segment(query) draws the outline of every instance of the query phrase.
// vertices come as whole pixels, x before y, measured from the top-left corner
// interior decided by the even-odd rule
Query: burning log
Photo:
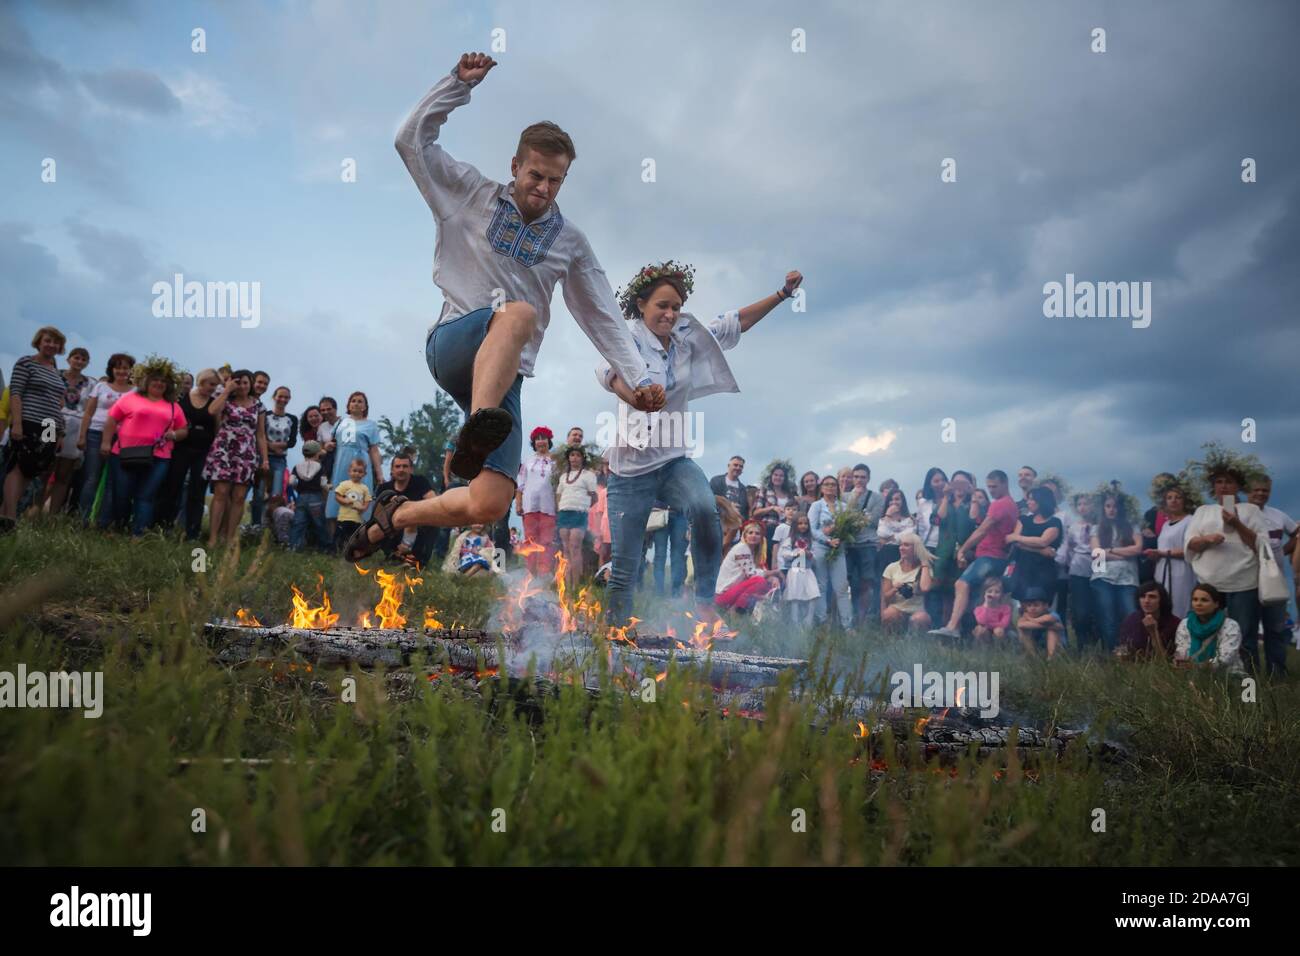
[[[478,629],[446,629],[433,636],[415,631],[350,627],[333,627],[326,629],[297,628],[287,625],[256,627],[225,622],[205,625],[205,633],[211,642],[222,644],[217,657],[225,663],[254,658],[257,646],[269,644],[287,647],[306,658],[325,665],[354,662],[363,667],[403,667],[423,661],[434,663],[445,660],[454,666],[472,669],[498,667],[496,636]]]
[[[259,643],[284,646],[320,664],[345,664],[352,661],[363,667],[405,667],[415,663],[446,660],[460,668],[499,668],[498,641],[510,652],[515,647],[510,637],[478,629],[452,628],[429,631],[338,626],[319,629],[288,626],[250,626],[234,621],[205,625],[205,633],[211,642],[222,644],[218,657],[225,662],[250,659]],[[692,647],[668,647],[668,639],[656,639],[660,646],[647,648],[631,643],[616,643],[619,654],[663,670],[672,657],[682,664],[709,664],[709,681],[737,688],[751,688],[774,684],[784,671],[802,672],[808,666],[805,660],[740,654],[726,651],[709,652]],[[516,670],[526,669],[528,654],[520,652]],[[582,635],[568,635],[565,642],[571,642]]]
[[[709,665],[709,681],[716,685],[724,684],[734,688],[752,688],[776,684],[782,673],[789,672],[800,674],[806,670],[808,661],[800,659],[748,655],[727,651],[706,651],[691,647],[670,649],[646,648],[639,643],[628,652],[644,660],[657,663],[666,668],[670,658],[684,664]]]

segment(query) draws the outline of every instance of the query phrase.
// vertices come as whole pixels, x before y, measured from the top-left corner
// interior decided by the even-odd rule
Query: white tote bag
[[[1258,599],[1260,603],[1265,605],[1286,604],[1290,597],[1287,581],[1277,563],[1271,546],[1262,534],[1257,542],[1259,560]]]

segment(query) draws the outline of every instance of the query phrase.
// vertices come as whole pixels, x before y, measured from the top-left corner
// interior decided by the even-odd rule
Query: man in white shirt
[[[645,362],[636,350],[607,279],[584,234],[562,215],[555,201],[576,152],[568,135],[552,122],[536,123],[524,130],[511,163],[512,182],[502,184],[489,179],[470,164],[451,158],[436,140],[452,109],[468,103],[471,91],[497,63],[484,53],[466,53],[417,105],[397,133],[395,146],[434,216],[438,228],[433,277],[444,297],[443,307],[426,340],[426,362],[438,385],[452,397],[468,418],[458,436],[449,469],[470,483],[429,500],[391,504],[376,498],[373,520],[360,528],[344,554],[353,560],[368,554],[383,540],[412,525],[456,526],[497,521],[511,508],[522,449],[520,391],[523,378],[532,375],[537,353],[550,319],[550,303],[556,284],[562,283],[567,308],[598,350],[633,388],[638,409],[652,412],[663,404],[663,391],[652,387]]]
[[[1186,533],[1185,553],[1197,580],[1214,586],[1225,596],[1227,616],[1238,622],[1242,635],[1242,653],[1252,672],[1258,668],[1258,634],[1261,606],[1258,600],[1259,561],[1256,550],[1260,536],[1267,540],[1267,527],[1260,511],[1254,504],[1236,501],[1244,476],[1232,468],[1224,468],[1211,475],[1214,502],[1199,507],[1193,515]],[[1269,673],[1285,674],[1285,641],[1266,631],[1265,655]]]

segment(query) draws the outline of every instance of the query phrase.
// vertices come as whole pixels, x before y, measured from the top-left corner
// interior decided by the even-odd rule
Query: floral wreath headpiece
[[[695,270],[691,265],[668,260],[658,264],[651,264],[642,268],[625,289],[619,290],[618,299],[620,307],[627,318],[638,318],[636,300],[644,291],[664,279],[675,279],[680,282],[688,297],[693,291],[693,281]]]

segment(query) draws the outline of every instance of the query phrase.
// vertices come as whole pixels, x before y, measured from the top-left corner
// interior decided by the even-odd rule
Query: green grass
[[[0,638],[0,670],[103,670],[106,704],[99,720],[56,709],[0,711],[0,864],[1006,864],[1129,865],[1293,864],[1300,861],[1300,693],[1296,680],[1259,689],[1257,703],[1242,703],[1239,686],[1155,664],[1133,665],[956,649],[876,635],[790,634],[775,621],[745,628],[735,649],[810,657],[818,664],[805,701],[772,700],[764,723],[722,718],[692,676],[673,668],[652,704],[608,687],[594,699],[567,684],[539,710],[455,684],[418,683],[416,693],[388,698],[382,675],[355,670],[357,701],[339,700],[345,671],[258,665],[220,666],[201,633],[203,622],[245,606],[269,623],[287,616],[291,581],[311,595],[319,573],[345,620],[376,600],[375,584],[342,562],[272,550],[213,553],[205,573],[194,573],[189,545],[155,536],[136,543],[46,520],[0,539],[0,590],[31,580],[59,582],[58,592],[16,616]],[[850,723],[814,727],[813,708],[843,674],[874,675],[918,660],[933,670],[998,670],[1003,709],[1030,723],[1081,727],[1126,745],[1129,760],[1104,764],[1079,751],[1025,768],[965,760],[955,776],[891,760],[886,771],[873,773]],[[405,604],[416,622],[426,604],[465,625],[483,624],[496,599],[493,581],[449,578],[430,570]],[[259,768],[221,762],[222,758],[268,758]],[[206,811],[207,832],[191,831],[194,809]],[[1090,828],[1097,807],[1106,810],[1106,832]],[[504,810],[505,833],[492,830],[495,809]],[[791,826],[797,809],[807,815],[804,833]]]

